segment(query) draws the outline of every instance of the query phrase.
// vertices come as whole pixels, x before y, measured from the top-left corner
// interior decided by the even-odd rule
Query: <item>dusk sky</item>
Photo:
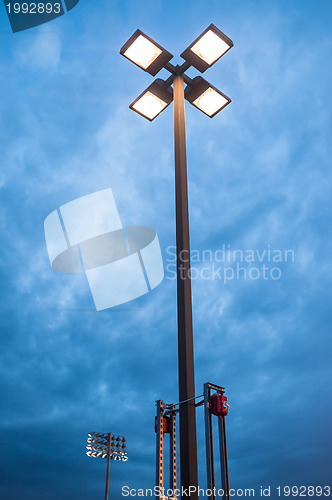
[[[277,498],[276,486],[332,486],[331,240],[332,74],[332,3],[328,0],[81,0],[70,12],[44,25],[13,34],[2,1],[0,5],[1,254],[0,415],[0,500],[96,500],[104,498],[106,461],[85,456],[87,433],[94,430],[127,436],[129,462],[111,462],[110,499],[121,500],[121,487],[153,488],[155,483],[155,400],[178,403],[176,287],[174,276],[175,214],[172,104],[152,124],[128,108],[131,102],[155,79],[121,56],[118,51],[138,27],[175,55],[172,64],[181,63],[180,53],[212,22],[235,42],[233,47],[203,77],[231,98],[233,102],[211,120],[186,102],[186,122],[191,244],[194,272],[192,280],[196,394],[202,394],[204,381],[224,386],[230,407],[226,423],[231,488],[259,488],[271,486],[271,498]],[[50,265],[44,237],[44,220],[50,213],[69,201],[111,187],[123,225],[144,225],[157,230],[164,263],[165,280],[151,292],[129,303],[97,312],[85,276],[56,273]],[[199,486],[206,487],[203,408],[197,408]],[[188,73],[192,78],[200,73],[192,67]],[[159,76],[167,79],[166,69]]]

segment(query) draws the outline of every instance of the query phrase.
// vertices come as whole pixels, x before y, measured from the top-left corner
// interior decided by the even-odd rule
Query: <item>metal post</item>
[[[163,420],[163,401],[158,399],[157,404],[157,408],[156,431],[156,485],[160,494],[156,496],[160,499],[163,495],[162,490],[164,486],[164,443]]]
[[[111,433],[108,433],[108,446],[107,465],[106,479],[105,496],[105,500],[108,500],[109,496],[109,485],[110,471],[111,453]]]
[[[174,126],[175,148],[175,183],[176,205],[176,233],[177,255],[177,302],[178,324],[178,367],[179,389],[179,402],[195,397],[194,365],[192,313],[190,266],[189,216],[188,211],[187,173],[186,158],[185,118],[184,103],[184,84],[183,75],[174,76]],[[179,405],[180,413],[180,458],[181,486],[186,489],[190,487],[196,487],[196,492],[190,495],[192,499],[198,499],[197,447],[196,428],[195,401],[193,400]]]
[[[213,449],[213,444],[212,421],[210,406],[210,398],[211,390],[209,384],[205,382],[204,387],[204,402],[205,424],[206,455],[207,473],[207,489],[212,491],[211,500],[215,500],[215,494],[213,493],[215,486],[214,456]]]
[[[218,419],[219,436],[220,450],[220,460],[221,470],[222,488],[224,493],[223,498],[225,500],[229,500],[229,484],[228,461],[227,452],[226,433],[225,420],[225,416],[219,416]]]
[[[175,409],[177,408],[173,404],[172,408],[174,411],[170,415],[170,488],[173,492],[172,497],[175,498],[175,492],[177,488],[177,459],[176,436],[176,414]]]

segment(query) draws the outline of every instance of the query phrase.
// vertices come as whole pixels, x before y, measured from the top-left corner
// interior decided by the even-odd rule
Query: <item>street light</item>
[[[192,65],[202,73],[210,67],[233,46],[233,42],[212,23],[180,56],[186,61],[181,65],[174,66],[170,62],[172,55],[141,31],[137,30],[134,34],[120,50],[121,54],[149,73],[154,76],[163,68],[172,73],[167,80],[156,79],[129,107],[152,122],[174,99],[175,182],[176,204],[177,287],[178,339],[178,364],[180,415],[180,460],[181,486],[186,489],[196,486],[196,492],[190,495],[194,500],[198,498],[197,453],[195,404],[194,360],[192,319],[192,307],[190,273],[190,258],[180,259],[182,255],[190,256],[186,152],[184,98],[208,116],[212,118],[232,101],[229,98],[201,77],[191,79],[184,73]],[[183,84],[187,84],[186,90]]]
[[[209,68],[229,50],[233,47],[233,42],[222,32],[215,26],[212,24],[180,55],[185,59],[185,60],[201,72],[203,73]]]
[[[157,78],[130,106],[130,108],[140,114],[144,117],[151,121],[155,118],[171,103],[173,99],[173,95],[171,91],[165,89],[163,85],[163,80]]]
[[[161,46],[138,29],[121,49],[120,53],[142,69],[154,76],[171,60],[173,56]]]
[[[205,80],[199,76],[192,80],[192,86],[187,88],[185,92],[185,97],[188,101],[207,115],[212,118],[220,111],[232,101],[228,97]]]
[[[126,451],[126,440],[123,436],[115,435],[111,433],[106,433],[92,432],[88,434],[87,442],[88,442],[86,455],[93,458],[103,458],[107,459],[106,485],[105,490],[105,500],[108,500],[109,494],[110,461],[113,460],[126,462],[128,459],[128,455]]]

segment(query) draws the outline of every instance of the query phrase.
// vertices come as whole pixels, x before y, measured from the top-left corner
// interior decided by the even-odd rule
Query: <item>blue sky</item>
[[[175,244],[173,137],[172,105],[151,124],[128,109],[129,105],[154,79],[119,55],[119,49],[138,27],[174,54],[174,63],[181,62],[178,55],[212,22],[233,40],[235,47],[203,76],[232,99],[232,104],[211,120],[190,105],[186,105],[191,238],[191,249],[216,251],[224,245],[243,250],[292,249],[295,261],[280,263],[281,279],[197,280],[192,281],[197,395],[207,380],[225,386],[231,407],[227,422],[231,485],[235,488],[257,488],[263,485],[331,485],[331,263],[331,92],[332,6],[328,0],[285,0],[131,1],[82,0],[71,12],[43,26],[13,35],[4,8],[0,5],[1,159],[1,330],[0,369],[1,403],[0,420],[2,440],[0,495],[3,500],[54,500],[102,498],[106,463],[85,457],[86,432],[97,430],[127,435],[129,462],[111,464],[111,498],[121,499],[121,487],[145,488],[154,486],[155,436],[153,428],[156,399],[178,402],[177,382],[176,282],[167,279],[151,293],[123,306],[97,313],[84,277],[54,273],[49,263],[43,233],[43,220],[58,206],[79,197],[111,186],[124,225],[144,224],[157,230],[166,266],[168,247]],[[205,487],[205,461],[202,409],[197,410],[200,485]],[[210,263],[197,263],[198,270]]]

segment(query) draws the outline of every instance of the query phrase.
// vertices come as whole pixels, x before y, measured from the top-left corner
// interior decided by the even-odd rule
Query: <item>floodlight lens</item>
[[[151,120],[157,116],[167,105],[167,103],[149,91],[148,91],[132,106],[135,110]]]
[[[226,42],[216,35],[213,31],[209,30],[197,42],[191,49],[195,54],[208,64],[211,65],[225,53],[230,47]]]
[[[131,44],[124,54],[126,57],[145,70],[153,63],[162,52],[162,51],[150,41],[146,39],[143,35],[139,35],[137,39]]]
[[[214,90],[214,89],[210,87],[205,91],[192,103],[197,107],[205,113],[210,116],[214,115],[216,113],[223,107],[228,103],[228,100],[223,96]]]

